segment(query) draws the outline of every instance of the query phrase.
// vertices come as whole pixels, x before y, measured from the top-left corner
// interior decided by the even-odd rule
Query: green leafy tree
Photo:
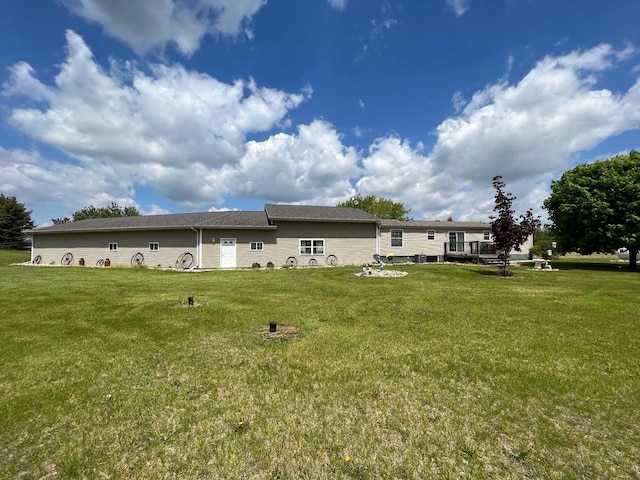
[[[537,228],[534,234],[534,244],[530,251],[534,258],[541,258],[548,259],[549,257],[548,251],[550,250],[554,253],[564,253],[553,247],[554,239],[552,230],[549,225],[544,225],[544,226]]]
[[[519,251],[521,247],[540,225],[540,218],[534,217],[531,209],[527,211],[524,215],[520,215],[520,222],[518,223],[514,216],[515,212],[511,209],[513,202],[516,198],[513,194],[504,192],[505,184],[500,176],[493,177],[493,185],[496,191],[494,212],[497,212],[497,216],[491,216],[492,220],[491,226],[494,243],[498,256],[503,263],[501,267],[501,275],[506,276],[512,275],[508,269],[509,254],[512,250]]]
[[[32,211],[27,210],[24,204],[18,202],[15,196],[10,197],[0,194],[0,249],[28,249],[30,244],[24,231],[34,228],[34,223],[31,218]]]
[[[127,217],[132,216],[139,216],[140,213],[135,206],[130,206],[122,207],[113,201],[110,206],[102,207],[96,207],[92,205],[83,208],[73,214],[72,219],[67,218],[69,217],[52,219],[53,224],[61,224],[76,221],[95,218]]]
[[[343,202],[338,203],[338,207],[350,207],[360,209],[378,217],[384,219],[409,220],[408,214],[412,210],[406,208],[403,202],[396,202],[387,198],[379,198],[374,195],[363,196],[358,194]]]
[[[629,251],[629,267],[637,268],[637,255],[640,248],[640,152],[631,151],[629,155],[620,155],[607,160],[577,166],[565,172],[559,180],[552,182],[550,197],[545,200],[544,205],[553,223],[553,231],[559,247],[562,251],[576,251],[583,254],[598,252],[614,252],[617,248],[626,247]]]

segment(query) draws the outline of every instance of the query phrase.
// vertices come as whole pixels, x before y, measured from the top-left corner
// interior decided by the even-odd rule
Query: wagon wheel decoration
[[[42,261],[42,257],[39,255],[38,255],[33,258],[32,263],[36,265],[40,265]]]
[[[104,259],[100,259],[96,262],[96,266],[104,266],[105,262]]]
[[[72,265],[73,261],[73,254],[70,252],[66,252],[62,257],[61,261],[61,265],[63,265],[67,266]]]
[[[194,257],[190,252],[186,252],[181,255],[178,258],[175,265],[176,269],[181,270],[188,269],[194,266]]]
[[[131,265],[133,266],[142,265],[144,262],[144,257],[142,253],[138,252],[139,253],[134,254],[131,259]]]
[[[337,266],[338,264],[338,260],[336,256],[334,255],[329,255],[327,258],[326,263],[327,261],[327,265],[333,266]]]
[[[318,263],[316,259],[310,259],[309,262],[309,266],[310,266],[314,267],[318,265]]]
[[[292,256],[293,257],[288,257],[286,261],[286,265],[290,267],[296,267],[298,263],[296,258]]]

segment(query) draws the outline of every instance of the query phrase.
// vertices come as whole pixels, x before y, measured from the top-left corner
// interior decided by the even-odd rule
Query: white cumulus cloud
[[[540,206],[547,194],[550,181],[567,168],[580,152],[588,152],[604,140],[626,131],[640,129],[640,79],[625,92],[614,92],[598,86],[598,74],[617,65],[637,51],[630,45],[618,51],[608,45],[600,45],[585,51],[577,51],[558,57],[547,56],[536,64],[528,74],[513,86],[503,79],[475,93],[465,106],[461,93],[454,93],[452,101],[460,113],[444,120],[435,130],[436,142],[431,152],[425,154],[422,148],[412,148],[408,141],[393,137],[385,137],[377,140],[363,160],[364,173],[357,186],[364,192],[394,198],[405,202],[418,216],[443,218],[448,211],[456,220],[487,218],[493,207],[492,176],[502,175],[519,199],[517,205],[523,209],[531,207],[542,213]]]
[[[178,65],[146,65],[144,71],[134,65],[113,63],[108,69],[97,64],[85,42],[73,32],[67,32],[68,55],[51,85],[39,81],[34,70],[25,62],[14,65],[2,91],[18,103],[21,96],[30,97],[29,107],[9,109],[9,121],[30,137],[66,153],[74,162],[43,159],[37,152],[0,149],[0,187],[5,194],[20,194],[21,201],[65,203],[72,211],[91,203],[131,203],[137,186],[153,187],[157,194],[192,210],[222,206],[226,197],[257,198],[267,201],[333,205],[358,191],[403,201],[414,217],[463,220],[487,220],[493,209],[492,176],[503,175],[509,190],[518,196],[517,210],[540,209],[551,180],[602,141],[626,131],[640,129],[640,80],[636,79],[626,91],[612,91],[599,84],[605,70],[618,68],[637,51],[632,45],[619,50],[607,45],[541,59],[523,78],[510,84],[504,77],[472,95],[468,101],[459,92],[452,95],[457,112],[434,128],[425,124],[424,131],[435,133],[432,147],[394,134],[379,137],[363,151],[346,144],[342,135],[328,120],[311,119],[287,133],[288,113],[310,98],[310,87],[295,94],[260,86],[250,79],[226,83]]]
[[[163,48],[169,42],[173,42],[182,53],[190,55],[198,49],[201,39],[208,34],[221,34],[231,36],[246,35],[251,39],[250,20],[266,2],[266,0],[129,0],[63,0],[64,4],[73,12],[86,19],[100,24],[108,34],[129,44],[135,50],[141,53],[154,48]]]
[[[44,158],[37,152],[17,149],[9,150],[0,147],[0,191],[6,195],[15,196],[29,207],[38,204],[42,210],[48,210],[47,204],[60,205],[58,212],[66,206],[72,211],[90,204],[105,205],[114,201],[122,205],[134,205],[134,190],[132,181],[128,178],[119,175],[116,169],[104,164],[85,166],[54,161]],[[58,216],[57,212],[50,216]]]
[[[44,108],[16,108],[9,115],[10,122],[32,137],[58,148],[79,159],[88,159],[127,164],[156,163],[167,166],[179,166],[189,162],[200,162],[207,165],[218,166],[237,160],[244,152],[246,134],[254,132],[265,132],[284,121],[288,112],[310,96],[310,88],[294,94],[259,86],[252,80],[237,80],[231,84],[221,82],[210,76],[187,70],[179,65],[150,65],[151,74],[146,74],[129,65],[127,75],[122,75],[122,68],[107,72],[94,62],[91,52],[80,36],[68,30],[67,34],[68,56],[55,79],[55,86],[47,86],[36,80],[34,70],[23,62],[11,68],[11,77],[5,86],[5,94],[22,94],[44,102]]]
[[[316,120],[309,124],[299,126],[297,135],[279,133],[262,142],[248,142],[247,151],[237,167],[227,173],[227,182],[233,195],[244,197],[258,197],[277,202],[288,202],[327,203],[343,197],[345,193],[352,190],[351,181],[360,176],[360,169],[358,165],[359,156],[354,148],[344,146],[341,138],[333,126],[324,121]]]
[[[39,81],[33,68],[23,61],[10,68],[10,78],[3,86],[3,95],[17,97],[26,96],[35,101],[38,108],[15,108],[9,112],[9,122],[33,138],[62,151],[78,161],[76,166],[53,162],[32,168],[34,174],[63,177],[57,189],[73,191],[74,182],[66,181],[67,176],[92,180],[91,186],[84,187],[95,193],[110,192],[121,182],[131,188],[132,184],[153,185],[159,193],[187,207],[221,202],[227,187],[220,184],[221,171],[239,162],[247,150],[246,135],[269,131],[287,122],[288,112],[310,97],[311,89],[305,86],[300,93],[290,93],[257,85],[252,79],[223,83],[208,75],[190,71],[179,65],[147,65],[146,73],[129,64],[112,65],[111,70],[106,70],[94,61],[91,51],[80,36],[69,30],[67,36],[67,56],[51,86]],[[52,191],[54,183],[43,182],[41,192]],[[204,179],[209,180],[201,189],[193,186]],[[83,197],[94,198],[93,193],[87,191]]]
[[[583,52],[573,52],[564,56],[543,58],[517,85],[510,85],[504,80],[475,94],[459,116],[448,118],[437,127],[437,141],[431,156],[437,171],[456,170],[461,178],[477,182],[485,181],[491,171],[513,180],[563,169],[572,155],[592,148],[605,139],[624,131],[640,128],[640,81],[636,82],[626,93],[616,93],[597,86],[597,73],[613,66],[620,53],[607,45],[601,45]]]

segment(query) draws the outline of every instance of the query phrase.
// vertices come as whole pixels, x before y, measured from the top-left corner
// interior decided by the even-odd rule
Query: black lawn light
[[[277,331],[277,322],[270,322],[269,327],[269,332],[272,333]]]
[[[190,306],[194,306],[194,298],[193,296],[189,296],[188,299],[188,305]]]

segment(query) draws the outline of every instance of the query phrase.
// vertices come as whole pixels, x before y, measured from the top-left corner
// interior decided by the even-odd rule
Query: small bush
[[[548,250],[550,250],[543,245],[534,245],[530,250],[529,255],[530,259],[537,258],[541,258],[547,260],[555,258],[553,255],[549,255]]]
[[[261,266],[258,262],[255,262],[252,264],[252,268],[257,269],[261,268]]]
[[[274,263],[270,261],[266,264],[266,266],[267,268],[272,269],[274,268]]]

